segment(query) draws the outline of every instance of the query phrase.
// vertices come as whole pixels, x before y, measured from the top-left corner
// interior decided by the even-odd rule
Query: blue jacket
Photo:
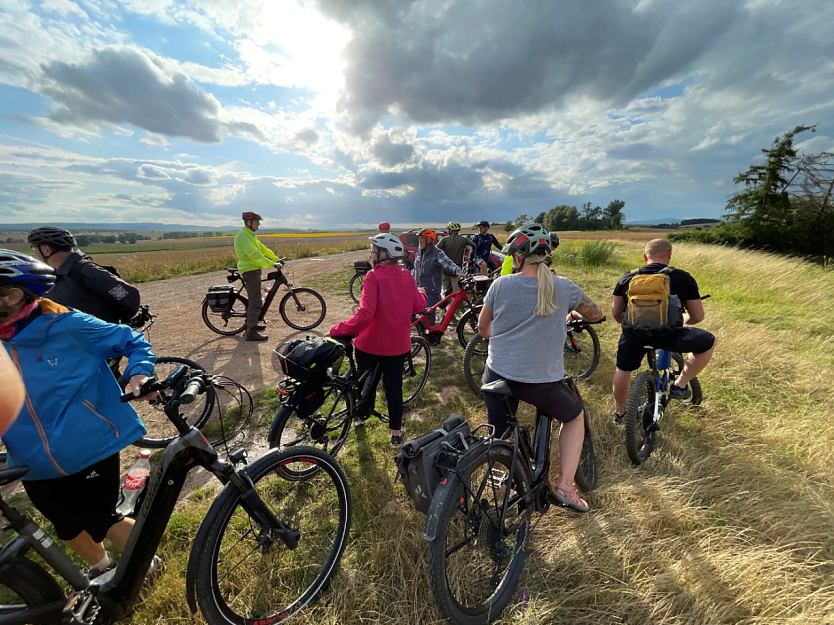
[[[24,480],[41,480],[74,474],[130,445],[146,433],[145,427],[131,405],[120,403],[121,390],[104,360],[116,356],[127,356],[126,378],[138,374],[153,375],[156,358],[144,337],[126,326],[106,323],[96,318],[44,299],[39,301],[40,314],[4,345],[22,376],[26,389],[25,403],[17,419],[3,437],[8,453],[8,466],[27,466],[31,468]]]

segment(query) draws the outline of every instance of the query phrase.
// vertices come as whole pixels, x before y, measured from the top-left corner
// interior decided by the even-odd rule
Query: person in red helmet
[[[427,306],[431,307],[440,302],[443,276],[444,271],[459,277],[463,276],[462,269],[441,250],[437,248],[438,235],[436,230],[427,228],[419,231],[419,250],[416,252],[412,274],[418,287],[424,289],[427,297]],[[436,319],[434,311],[427,315],[430,325],[436,325]]]
[[[262,219],[260,215],[254,212],[245,212],[241,215],[245,225],[235,236],[234,244],[238,270],[246,287],[249,303],[247,310],[246,341],[268,341],[268,337],[259,332],[265,328],[265,323],[260,320],[263,303],[261,288],[261,269],[273,266],[280,267],[277,256],[267,247],[259,241],[255,235]]]
[[[391,226],[389,222],[381,222],[379,225],[379,229],[380,233],[386,234],[390,234],[390,232]]]

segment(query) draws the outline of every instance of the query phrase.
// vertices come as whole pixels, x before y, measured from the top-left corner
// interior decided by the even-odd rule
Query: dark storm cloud
[[[387,134],[380,137],[373,146],[372,153],[383,167],[392,167],[407,162],[413,157],[415,150],[413,145],[401,143],[393,143],[390,138]]]

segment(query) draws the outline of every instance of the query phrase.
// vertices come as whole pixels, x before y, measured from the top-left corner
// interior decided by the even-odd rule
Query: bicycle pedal
[[[62,624],[67,625],[93,625],[98,617],[101,607],[96,598],[89,590],[82,590],[71,596],[68,601],[62,612]]]

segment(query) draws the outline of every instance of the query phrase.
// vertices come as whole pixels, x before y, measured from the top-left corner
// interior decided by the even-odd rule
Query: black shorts
[[[54,526],[57,536],[62,540],[72,540],[85,531],[97,542],[102,542],[110,528],[119,521],[124,520],[124,516],[115,512],[120,493],[120,469],[119,452],[74,474],[45,480],[31,480],[22,482],[28,496],[34,505]]]
[[[548,383],[527,383],[509,380],[505,378],[514,394],[508,400],[513,413],[517,411],[519,400],[532,405],[547,415],[561,422],[570,422],[582,413],[583,405],[578,395],[574,393],[564,380]],[[487,408],[489,423],[495,426],[496,432],[499,436],[505,432],[508,426],[508,417],[503,397],[485,392],[484,397]],[[481,383],[486,384],[502,378],[486,366]]]
[[[715,341],[714,335],[705,330],[692,327],[684,327],[676,330],[664,336],[651,338],[642,337],[628,330],[623,330],[618,346],[616,361],[617,368],[623,371],[633,371],[639,368],[646,353],[646,346],[651,346],[657,349],[664,349],[672,352],[702,354],[712,348]]]

